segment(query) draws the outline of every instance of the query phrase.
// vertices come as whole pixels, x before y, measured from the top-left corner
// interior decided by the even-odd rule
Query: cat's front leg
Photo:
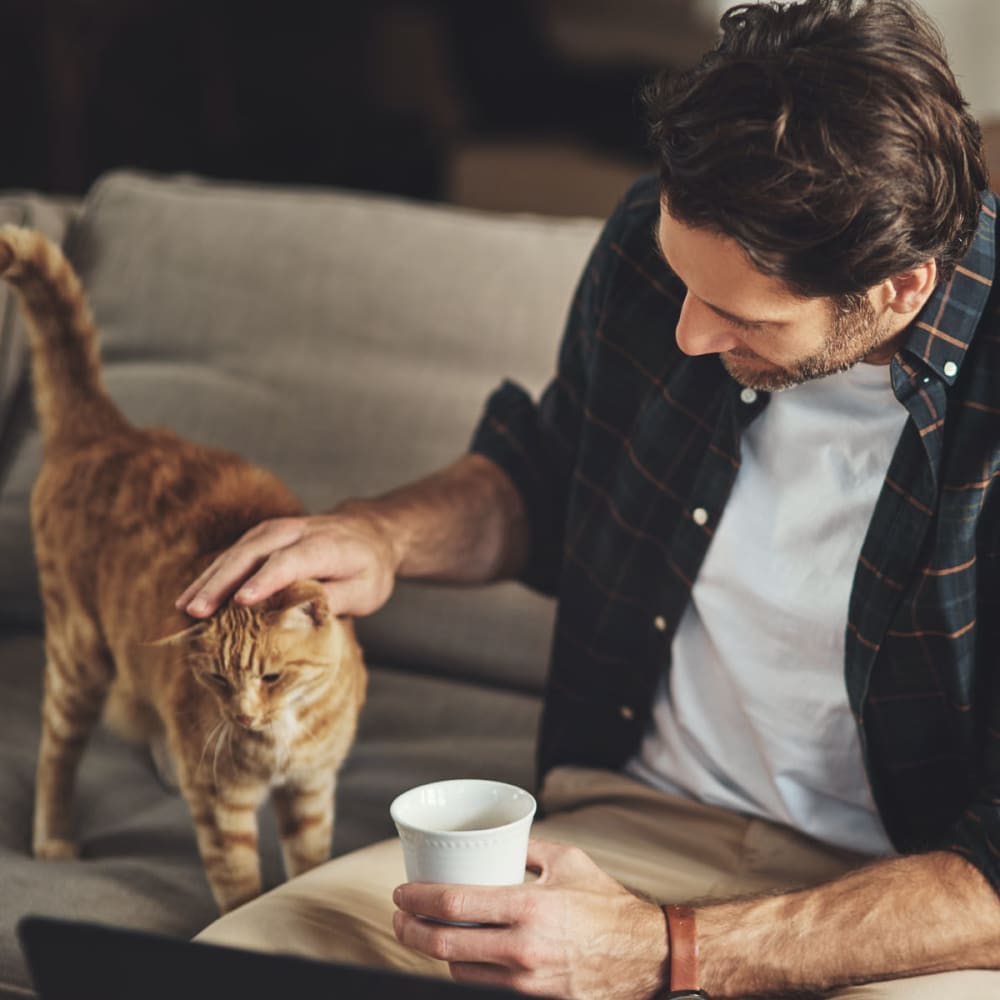
[[[329,859],[331,853],[334,812],[335,772],[331,772],[299,777],[275,788],[273,794],[278,821],[285,870],[288,877],[293,877],[311,869]]]
[[[261,884],[256,811],[267,790],[263,785],[243,785],[221,788],[199,785],[192,786],[181,784],[194,821],[199,850],[213,895],[221,912],[226,913],[260,894]]]

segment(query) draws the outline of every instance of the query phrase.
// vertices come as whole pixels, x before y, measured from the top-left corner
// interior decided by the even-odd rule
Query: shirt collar
[[[993,282],[995,263],[995,234],[997,198],[991,191],[983,193],[983,202],[976,233],[969,250],[947,282],[938,286],[913,322],[903,350],[919,359],[945,383],[951,385],[955,380],[984,310]]]

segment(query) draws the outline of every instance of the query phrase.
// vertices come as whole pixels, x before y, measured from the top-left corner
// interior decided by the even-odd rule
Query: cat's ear
[[[159,638],[148,641],[145,645],[163,647],[167,646],[186,645],[201,636],[209,627],[209,621],[200,621],[179,630],[171,632]]]
[[[321,585],[313,581],[294,584],[272,596],[267,602],[266,611],[282,628],[309,630],[321,627],[332,617],[326,595]]]
[[[280,619],[282,627],[293,629],[314,629],[323,626],[331,617],[328,604],[323,593],[295,604],[282,611]]]

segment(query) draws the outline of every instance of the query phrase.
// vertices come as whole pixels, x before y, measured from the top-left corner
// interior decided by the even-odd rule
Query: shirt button
[[[656,630],[662,632],[666,631],[667,623],[665,617],[661,615],[657,615],[653,620],[653,624]]]
[[[703,526],[708,523],[709,517],[708,512],[703,508],[699,507],[692,510],[692,518],[696,525]]]
[[[757,399],[757,392],[751,388],[747,387],[742,389],[740,396],[742,402],[748,405],[753,404]]]
[[[945,375],[950,378],[955,376],[957,374],[958,368],[957,364],[953,361],[949,361],[944,364],[943,369]]]
[[[622,705],[619,710],[620,716],[627,721],[632,721],[636,715],[634,711],[629,705]]]

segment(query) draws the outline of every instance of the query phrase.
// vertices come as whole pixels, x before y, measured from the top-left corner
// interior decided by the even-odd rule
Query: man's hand
[[[207,617],[236,590],[236,602],[253,605],[293,582],[311,578],[324,582],[332,611],[336,614],[365,615],[374,612],[387,601],[392,591],[399,560],[383,522],[358,504],[344,511],[321,515],[263,521],[213,561],[177,600],[176,607],[195,617]]]
[[[390,597],[397,576],[445,583],[478,584],[514,576],[528,556],[528,526],[523,500],[508,476],[492,460],[470,453],[444,469],[379,497],[345,501],[329,514],[264,521],[219,555],[176,601],[176,608],[198,618],[210,616],[233,592],[238,603],[252,605],[296,581],[314,579],[324,582],[333,613],[363,616],[378,610]]]
[[[539,873],[537,881],[514,887],[449,886],[409,883],[395,890],[394,932],[401,942],[429,956],[448,962],[455,980],[503,986],[526,993],[584,1000],[646,1000],[663,982],[667,949],[665,919],[658,905],[639,899],[603,872],[578,848],[533,839],[529,844],[528,868]],[[490,924],[480,928],[453,927],[425,920],[419,915],[445,920]]]

